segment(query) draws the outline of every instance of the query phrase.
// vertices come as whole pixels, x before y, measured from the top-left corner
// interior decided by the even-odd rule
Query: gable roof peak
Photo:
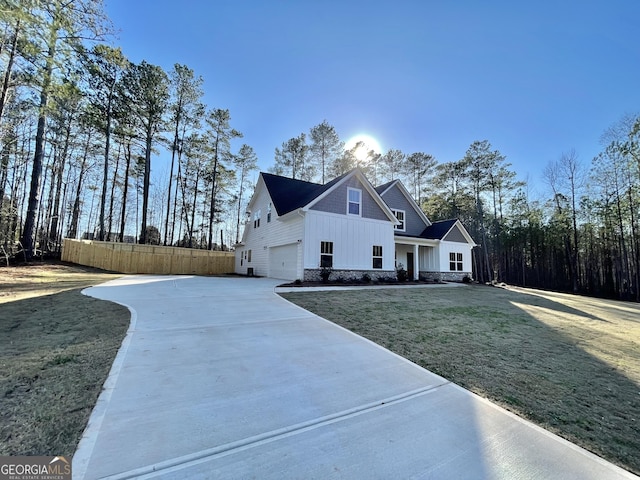
[[[427,227],[432,223],[410,193],[398,178],[376,188],[376,191],[386,202],[388,197],[387,193],[396,188],[405,198],[411,207],[418,215]]]
[[[400,180],[399,179],[395,179],[383,184],[376,187],[375,188],[376,192],[377,192],[382,195],[385,192],[396,183],[400,182]]]
[[[456,225],[458,225],[458,229],[462,234],[471,246],[478,246],[468,232],[460,220],[456,218],[453,219],[443,220],[435,222],[425,229],[421,235],[424,238],[443,240]]]

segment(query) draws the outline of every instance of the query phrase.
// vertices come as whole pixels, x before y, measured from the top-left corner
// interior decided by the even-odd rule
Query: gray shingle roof
[[[391,181],[386,183],[382,185],[375,187],[376,192],[381,195],[388,187],[396,181],[397,180],[393,180]]]

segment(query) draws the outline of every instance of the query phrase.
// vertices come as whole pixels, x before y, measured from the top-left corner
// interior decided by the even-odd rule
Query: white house
[[[242,240],[236,247],[236,260],[235,271],[240,274],[265,276],[287,280],[319,280],[322,268],[332,269],[332,278],[359,279],[366,273],[371,278],[395,277],[397,268],[404,267],[411,279],[423,278],[460,280],[465,276],[471,276],[471,249],[476,245],[458,220],[431,223],[400,182],[396,181],[374,188],[358,168],[324,185],[301,181],[261,172],[252,198],[247,208],[248,218]]]

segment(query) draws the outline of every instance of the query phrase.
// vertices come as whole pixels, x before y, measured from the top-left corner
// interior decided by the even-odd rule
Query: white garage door
[[[298,244],[291,244],[289,245],[279,246],[270,248],[269,257],[270,268],[269,269],[269,277],[274,278],[288,280],[295,280],[297,277],[297,254]]]

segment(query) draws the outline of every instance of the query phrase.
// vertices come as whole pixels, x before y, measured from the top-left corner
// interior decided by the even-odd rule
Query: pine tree
[[[239,242],[241,215],[241,210],[243,203],[243,195],[248,175],[251,171],[257,170],[257,156],[251,147],[243,143],[237,155],[234,156],[234,164],[238,172],[238,184],[237,207],[237,217],[235,237],[236,244]]]
[[[131,64],[123,78],[123,94],[131,109],[131,113],[135,117],[140,135],[144,140],[143,204],[139,243],[143,244],[147,243],[146,238],[151,166],[151,157],[153,145],[158,139],[159,133],[164,129],[164,115],[167,109],[169,96],[167,74],[159,67],[143,61],[139,64]]]
[[[101,44],[96,46],[85,55],[84,63],[89,73],[89,82],[90,87],[89,96],[95,122],[104,136],[104,147],[103,176],[100,201],[100,208],[98,230],[98,240],[102,241],[106,239],[105,224],[105,210],[108,186],[112,126],[117,95],[118,91],[117,87],[129,63],[119,48],[114,48]]]
[[[218,109],[214,109],[207,115],[206,120],[208,127],[207,136],[210,140],[210,147],[213,154],[213,161],[211,167],[210,207],[208,225],[208,237],[207,246],[210,251],[213,247],[213,225],[215,221],[216,211],[216,197],[219,189],[218,178],[220,171],[225,167],[224,162],[231,161],[230,141],[235,138],[239,138],[243,135],[238,131],[230,127],[230,115],[229,110]]]
[[[164,229],[164,245],[167,245],[168,239],[173,242],[174,224],[169,229],[169,221],[171,210],[171,201],[173,174],[176,161],[176,156],[179,152],[180,146],[188,132],[198,128],[205,108],[201,101],[203,95],[202,86],[203,81],[202,77],[195,77],[194,72],[185,65],[175,64],[170,76],[172,101],[170,106],[171,116],[171,122],[173,126],[173,141],[171,147],[171,163],[166,203],[166,213]],[[174,223],[175,221],[175,204],[178,199],[174,198]],[[176,196],[177,194],[177,183],[176,185]]]
[[[325,120],[320,124],[310,129],[309,137],[312,143],[309,147],[310,157],[316,164],[316,168],[319,168],[321,175],[321,183],[325,184],[325,174],[330,165],[334,163],[339,158],[343,151],[345,143],[341,141],[334,127]]]

